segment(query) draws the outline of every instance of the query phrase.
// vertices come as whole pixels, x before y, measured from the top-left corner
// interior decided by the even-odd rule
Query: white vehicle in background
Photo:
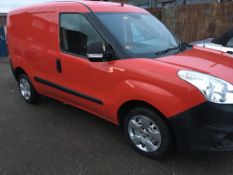
[[[221,36],[217,38],[209,38],[205,40],[193,42],[189,44],[196,46],[203,47],[204,47],[220,51],[225,52],[231,54],[233,54],[233,28],[229,30]]]

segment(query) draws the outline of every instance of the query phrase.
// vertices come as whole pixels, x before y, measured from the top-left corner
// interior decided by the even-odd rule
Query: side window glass
[[[232,38],[227,42],[226,47],[230,47],[233,48],[233,38]]]
[[[83,15],[79,14],[61,14],[60,17],[60,46],[62,50],[66,52],[83,56],[86,56],[87,52],[87,49],[90,44],[97,42],[102,42],[103,44],[103,41],[99,35],[93,27],[89,22]]]

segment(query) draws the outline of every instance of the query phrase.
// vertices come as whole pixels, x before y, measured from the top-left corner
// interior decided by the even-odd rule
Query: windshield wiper
[[[193,45],[188,44],[183,41],[180,41],[179,46],[180,51],[185,51],[188,46],[189,48],[194,46],[191,46]]]
[[[172,47],[174,48],[169,48],[155,53],[156,56],[163,55],[173,50],[176,50],[181,48],[179,47]]]

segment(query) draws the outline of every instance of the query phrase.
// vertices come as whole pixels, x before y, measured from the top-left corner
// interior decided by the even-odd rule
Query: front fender
[[[170,118],[178,114],[202,103],[206,101],[202,94],[196,89],[187,83],[183,82],[183,86],[181,85],[177,86],[173,85],[168,86],[166,89],[151,83],[134,80],[126,80],[120,84],[112,91],[114,92],[113,99],[114,99],[111,104],[108,104],[110,109],[114,110],[109,112],[114,112],[113,121],[117,123],[118,117],[118,111],[123,104],[129,101],[141,101],[149,104],[155,108],[163,114],[166,118]]]

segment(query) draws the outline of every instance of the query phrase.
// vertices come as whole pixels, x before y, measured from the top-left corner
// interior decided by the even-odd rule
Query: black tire
[[[33,104],[39,101],[41,97],[41,95],[37,93],[37,92],[33,86],[30,80],[27,75],[23,74],[21,74],[18,79],[18,85],[21,96],[24,100],[26,102],[30,104]],[[28,85],[28,89],[30,92],[30,96],[29,94],[26,98],[24,94],[23,96],[22,88],[21,87],[22,81],[26,82]]]
[[[124,132],[127,139],[130,144],[140,153],[151,158],[161,158],[165,156],[170,150],[172,141],[171,138],[171,134],[169,128],[166,123],[162,118],[160,118],[162,117],[152,110],[148,108],[142,107],[138,107],[130,110],[126,115],[126,117],[124,121]],[[155,125],[149,125],[149,127],[157,125],[156,127],[157,131],[160,135],[160,141],[157,142],[158,146],[159,145],[155,151],[147,151],[141,149],[144,149],[143,146],[146,147],[144,143],[138,140],[142,140],[137,137],[137,143],[133,142],[130,135],[132,135],[129,130],[131,130],[129,125],[130,121],[137,121],[137,117],[135,116],[145,116],[154,122]],[[140,138],[149,138],[149,136],[144,136],[146,135],[140,136]],[[146,130],[141,131],[141,126],[139,134],[144,131]],[[156,142],[153,142],[153,146],[154,144]],[[138,142],[139,142],[141,143],[139,145]],[[155,130],[152,131],[155,132]]]

